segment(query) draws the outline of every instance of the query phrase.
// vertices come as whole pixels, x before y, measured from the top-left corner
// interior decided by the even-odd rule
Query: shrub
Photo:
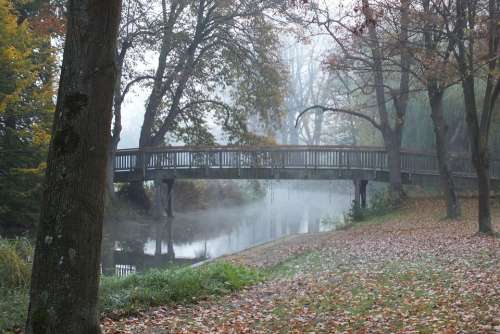
[[[369,205],[366,209],[356,205],[354,201],[351,206],[351,207],[348,211],[344,216],[344,225],[340,228],[347,228],[353,225],[351,223],[360,222],[370,218],[384,215],[394,210],[391,199],[390,194],[388,190],[382,190],[384,191],[375,192],[371,197]]]
[[[31,272],[31,261],[33,253],[33,249],[28,239],[8,240],[4,240],[0,239],[0,288],[14,289],[17,288],[27,288],[29,284]]]
[[[28,307],[28,302],[29,300],[27,288],[22,288],[12,289],[0,288],[0,333],[9,333],[8,330],[22,327],[26,318]]]
[[[33,253],[33,249],[28,239],[22,239],[12,240],[0,239],[0,333],[18,326],[22,326],[27,313],[28,303],[28,293],[31,271],[31,262]]]
[[[386,214],[390,212],[394,209],[389,191],[387,190],[376,192],[371,196],[369,210],[369,214],[377,216]]]

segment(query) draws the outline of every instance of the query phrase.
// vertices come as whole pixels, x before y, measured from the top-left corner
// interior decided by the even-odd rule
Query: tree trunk
[[[112,144],[110,148],[108,151],[108,160],[106,176],[106,191],[107,197],[111,203],[115,201],[114,175],[114,163],[116,151],[116,147],[112,147],[114,146]]]
[[[459,199],[455,189],[455,185],[449,163],[448,127],[444,118],[443,103],[443,96],[442,92],[434,92],[429,88],[429,96],[431,108],[431,117],[433,121],[436,141],[436,149],[442,187],[447,203],[447,218],[452,219],[457,219],[460,215],[460,208]]]
[[[168,249],[167,253],[170,260],[175,260],[175,253],[173,245],[173,226],[174,218],[173,207],[173,203],[174,189],[175,179],[169,179],[165,181],[167,186],[166,197],[166,206],[165,204],[167,215],[166,225],[167,231],[167,239]]]
[[[120,0],[101,1],[97,0],[69,0],[68,7],[67,34],[52,137],[49,153],[45,190],[43,199],[32,274],[29,309],[25,333],[30,334],[54,333],[89,334],[101,333],[97,308],[106,169],[111,126],[113,91],[116,75],[114,62],[118,28],[120,19]]]
[[[403,191],[401,172],[401,153],[399,148],[390,147],[388,151],[389,161],[389,177],[391,197],[392,201],[395,206],[400,206],[403,195]]]
[[[111,141],[108,152],[108,163],[106,183],[107,187],[106,188],[108,198],[113,202],[115,201],[114,176],[114,161],[119,142],[121,138],[122,124],[122,112],[121,114],[123,100],[122,96],[121,87],[123,71],[123,65],[125,54],[124,54],[116,58],[117,67],[116,80],[114,88],[113,107],[114,123],[111,135]]]
[[[474,159],[474,163],[477,173],[478,181],[479,203],[478,208],[479,206],[479,232],[486,234],[494,234],[491,220],[490,195],[489,161],[487,155],[482,152],[477,152],[480,154],[476,154],[473,152]],[[474,147],[473,150],[477,150]]]
[[[389,130],[384,132],[384,141],[388,156],[389,182],[390,197],[393,206],[398,207],[401,203],[404,194],[403,189],[402,183],[401,166],[401,137]]]

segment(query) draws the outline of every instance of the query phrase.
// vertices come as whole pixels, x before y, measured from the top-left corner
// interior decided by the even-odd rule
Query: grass
[[[176,303],[189,303],[196,299],[227,294],[250,285],[256,284],[264,279],[264,274],[256,270],[227,263],[220,262],[196,268],[187,267],[174,269],[158,270],[152,270],[142,274],[135,274],[124,278],[114,277],[104,277],[101,282],[100,295],[100,309],[103,316],[112,314],[124,315],[147,309],[151,307]],[[0,287],[0,332],[6,332],[10,329],[22,327],[26,317],[28,301],[28,288],[25,286],[17,288]]]
[[[240,266],[236,266],[228,263],[220,262],[197,268],[183,268],[175,270],[153,270],[143,274],[132,275],[125,278],[107,277],[102,280],[100,304],[102,313],[128,313],[154,306],[191,302],[195,299],[226,294],[259,282],[263,280],[264,275],[255,270]]]
[[[312,314],[337,314],[339,319],[346,315],[344,323],[339,323],[337,329],[341,331],[357,330],[362,331],[367,320],[374,316],[385,316],[389,313],[398,312],[407,316],[432,317],[439,309],[440,298],[439,293],[449,288],[453,278],[444,268],[431,261],[409,263],[402,261],[392,261],[384,263],[367,277],[363,271],[357,271],[354,267],[345,271],[335,265],[335,261],[325,265],[325,260],[320,251],[314,251],[293,258],[271,269],[276,278],[288,278],[296,274],[306,272],[313,275],[326,270],[334,271],[339,280],[331,285],[320,287],[316,290],[308,291],[300,300],[299,305],[307,305]],[[291,305],[294,300],[287,300],[285,304],[276,303],[273,313],[277,318],[274,325],[292,331],[292,327],[288,327],[289,319],[293,318],[296,311]],[[393,330],[401,330],[405,322],[392,315],[389,324]],[[454,294],[448,298],[459,300],[464,304],[471,304],[470,296]],[[425,324],[420,324],[418,330],[423,333],[433,333],[433,322]],[[416,298],[418,302],[408,302]]]
[[[27,312],[28,298],[28,290],[31,271],[31,267],[29,261],[33,252],[32,248],[28,240],[24,239],[12,240],[0,239],[0,332],[4,332],[9,328],[23,324],[25,320],[25,316]]]
[[[0,288],[0,333],[9,333],[8,330],[17,327],[21,327],[26,319],[28,304],[28,288],[9,289],[5,288]]]

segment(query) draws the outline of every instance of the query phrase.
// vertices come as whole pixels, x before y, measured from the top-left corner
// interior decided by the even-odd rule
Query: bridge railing
[[[382,148],[364,147],[328,146],[307,147],[303,146],[282,146],[278,147],[212,147],[200,148],[172,147],[144,150],[119,150],[116,154],[114,165],[115,171],[187,169],[200,168],[261,168],[346,169],[378,170],[385,171],[389,169],[387,152]],[[419,174],[439,174],[438,162],[435,154],[429,152],[404,150],[401,154],[401,168],[403,172]],[[452,154],[449,163],[454,174],[462,176],[474,176],[474,169],[469,157],[464,155]],[[500,160],[491,160],[490,172],[492,177],[500,177]]]

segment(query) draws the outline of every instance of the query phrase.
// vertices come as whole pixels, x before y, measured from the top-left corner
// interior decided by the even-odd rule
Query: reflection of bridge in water
[[[179,178],[188,179],[287,179],[320,180],[350,179],[355,181],[356,200],[365,196],[367,181],[389,182],[388,154],[384,148],[343,146],[280,146],[258,147],[222,146],[220,147],[169,147],[141,150],[137,149],[119,150],[114,161],[115,181],[120,182],[175,179]],[[439,175],[437,156],[433,152],[403,150],[401,156],[401,168],[403,183],[408,184],[423,184],[428,180],[436,182]],[[452,154],[449,162],[455,178],[459,180],[473,180],[476,176],[469,156]],[[500,161],[491,161],[490,171],[492,179],[497,180],[500,175]]]

